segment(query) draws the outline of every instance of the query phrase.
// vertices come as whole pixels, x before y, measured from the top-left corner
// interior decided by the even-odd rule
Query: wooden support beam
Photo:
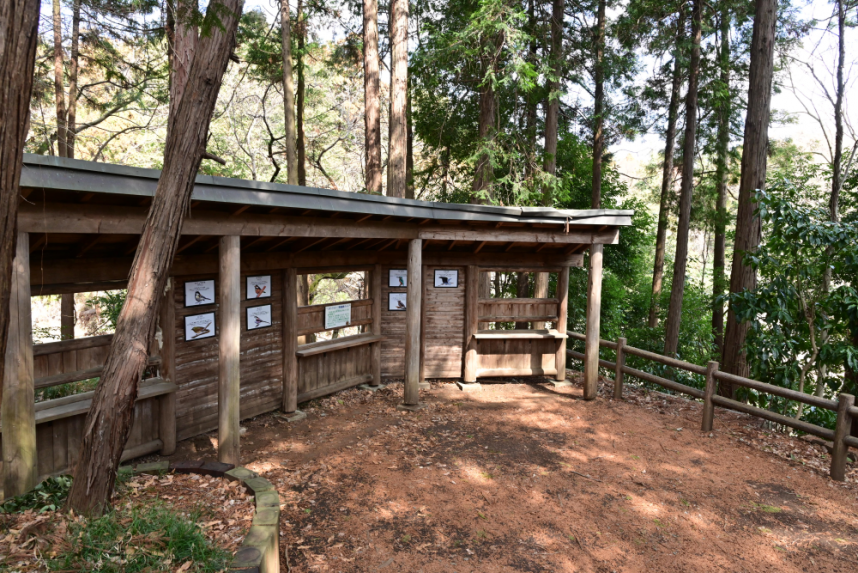
[[[75,325],[76,321],[75,312],[74,293],[63,293],[61,296],[61,319],[60,336],[61,340],[75,339]]]
[[[298,281],[297,270],[293,267],[283,271],[282,305],[283,313],[282,333],[283,339],[283,386],[282,409],[286,414],[292,414],[297,410],[298,366],[296,353],[298,342],[297,328],[298,324]]]
[[[569,233],[531,230],[507,229],[502,231],[470,229],[450,230],[437,228],[429,228],[419,231],[418,237],[422,239],[473,241],[533,243],[574,244],[586,243],[609,244],[617,244],[619,236],[619,231],[610,229],[598,232],[590,231],[570,231]]]
[[[359,246],[373,240],[372,238],[367,238],[358,241],[350,246],[346,247],[346,251],[354,249]]]
[[[409,241],[408,250],[407,270],[406,321],[405,346],[405,379],[404,402],[405,406],[417,406],[419,402],[420,348],[422,293],[422,242],[419,238]]]
[[[398,241],[394,239],[387,242],[378,249],[377,248],[378,252],[381,252],[385,250],[392,245]]]
[[[78,249],[75,253],[75,258],[80,258],[101,241],[102,236],[98,235],[93,236],[95,237],[90,238],[83,243]]]
[[[240,465],[240,337],[241,325],[240,236],[223,236],[219,242],[219,315],[220,319],[218,368],[219,375],[218,394],[218,458],[220,462]]]
[[[335,246],[344,242],[350,241],[352,239],[350,238],[341,238],[328,245],[327,245],[321,250],[325,250],[325,251],[329,250]]]
[[[307,250],[323,242],[330,237],[323,237],[318,239],[317,239],[298,249],[295,249],[293,252],[297,254]]]
[[[558,308],[558,316],[556,329],[559,334],[565,335],[567,331],[568,305],[569,275],[570,267],[564,266],[558,275],[558,279],[556,297],[559,301]],[[557,371],[555,378],[556,381],[565,381],[567,353],[566,355],[567,340],[565,336],[559,340],[555,356],[555,364]]]
[[[176,254],[180,254],[201,240],[206,237],[203,235],[200,235],[193,237],[183,245],[182,245],[177,249]],[[136,251],[136,244],[135,249]]]
[[[271,237],[259,237],[250,241],[242,248],[247,249],[248,249],[260,243],[271,239]]]
[[[176,375],[175,356],[176,332],[177,328],[175,313],[175,280],[169,276],[166,288],[159,305],[159,319],[160,339],[156,343],[160,348],[150,350],[149,355],[161,355],[161,363],[159,367],[160,379],[176,384],[179,382]],[[177,440],[176,425],[176,392],[169,392],[161,397],[159,403],[159,439],[163,442],[159,454],[166,456],[171,455],[175,452]]]
[[[123,256],[128,256],[136,253],[137,248],[139,243],[139,238],[134,238],[131,242],[128,248],[123,251]]]
[[[384,303],[382,289],[382,265],[376,264],[371,272],[371,298],[373,299],[372,314],[373,321],[372,326],[372,333],[379,336],[382,334],[381,323],[382,308]],[[373,378],[371,384],[375,386],[381,385],[381,342],[377,342],[372,345],[371,351],[372,373]]]
[[[356,219],[356,223],[360,223],[369,219],[375,215],[372,214],[368,214],[370,215],[365,215]]]
[[[266,249],[265,252],[271,252],[279,248],[284,245],[296,240],[299,237],[289,237],[276,243]]]
[[[454,248],[458,241],[454,241],[456,240],[453,241],[452,240],[446,250],[449,251],[450,251]]]
[[[535,252],[541,252],[547,245],[547,243],[543,243],[538,246]]]
[[[513,248],[516,243],[515,242],[511,242],[505,247],[504,252],[508,252]]]
[[[30,290],[29,234],[18,232],[16,250],[12,265],[12,278],[10,294],[9,323],[7,334],[7,345],[0,408],[3,432],[2,449],[3,492],[6,499],[28,492],[36,486],[38,475],[36,444],[32,326]]]
[[[232,215],[235,216],[239,215],[249,209],[250,205],[242,205],[236,209],[232,212]]]
[[[464,366],[463,379],[465,383],[475,383],[479,366],[477,351],[477,340],[475,336],[478,330],[479,316],[478,308],[479,290],[479,268],[474,265],[468,265],[466,273],[465,308]]]
[[[30,248],[30,254],[36,251],[46,244],[48,235],[45,233],[43,233],[38,235],[34,241],[31,241]]]
[[[598,387],[600,317],[603,254],[603,245],[596,244],[591,246],[590,267],[588,286],[586,317],[585,337],[584,383],[584,400],[591,400],[596,398]]]
[[[481,241],[473,252],[476,254],[480,252],[485,245],[486,245],[487,241]]]

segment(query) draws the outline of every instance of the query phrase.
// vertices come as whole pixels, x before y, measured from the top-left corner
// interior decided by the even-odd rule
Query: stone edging
[[[233,559],[228,571],[239,573],[280,573],[279,540],[280,498],[272,483],[252,471],[245,468],[218,462],[188,461],[169,462],[163,461],[121,467],[118,473],[141,474],[160,474],[169,472],[224,477],[233,481],[239,481],[255,495],[255,510],[250,530]]]

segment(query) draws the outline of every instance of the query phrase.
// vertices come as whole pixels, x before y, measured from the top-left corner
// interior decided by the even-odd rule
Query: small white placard
[[[407,307],[407,293],[403,293],[391,292],[389,295],[389,300],[388,311],[405,311]]]
[[[458,288],[458,270],[434,270],[434,288]]]
[[[216,332],[215,323],[215,312],[185,316],[185,341],[189,341],[212,337],[214,337]]]
[[[390,269],[389,274],[389,282],[388,286],[395,288],[407,288],[407,269]]]
[[[344,303],[344,304],[325,306],[325,329],[332,329],[349,326],[351,321],[351,303]]]
[[[252,330],[264,328],[272,326],[272,309],[271,305],[261,305],[263,306],[249,307],[246,309],[247,325],[247,330]]]
[[[216,302],[215,291],[215,280],[211,280],[189,281],[185,283],[185,307],[189,307],[213,304]]]
[[[246,299],[249,300],[265,298],[269,298],[271,295],[271,275],[265,275],[261,276],[246,276]]]

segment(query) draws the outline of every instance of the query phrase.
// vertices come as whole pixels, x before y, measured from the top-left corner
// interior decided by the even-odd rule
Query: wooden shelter
[[[582,266],[586,249],[591,251],[587,319],[586,397],[595,397],[603,244],[617,244],[620,227],[631,225],[631,210],[566,210],[435,203],[199,175],[161,306],[158,332],[135,411],[135,420],[125,459],[153,452],[172,453],[176,441],[218,428],[221,445],[237,442],[239,420],[279,408],[291,416],[301,402],[360,384],[379,385],[385,377],[405,379],[404,408],[418,408],[418,386],[425,378],[455,378],[475,384],[481,376],[548,376],[562,382],[565,377],[567,289],[570,266]],[[31,296],[124,288],[159,175],[156,170],[29,155],[24,160],[19,208],[19,239],[2,407],[4,484],[7,495],[28,489],[39,477],[68,471],[75,460],[91,392],[33,404],[35,389],[98,376],[111,341],[110,335],[33,345],[29,319]],[[298,306],[299,275],[364,270],[369,296],[343,304]],[[479,288],[481,272],[557,272],[556,298],[491,298]],[[298,337],[330,330],[342,321],[361,328],[357,335],[305,344]],[[493,322],[553,323],[549,329],[493,330],[485,327]]]

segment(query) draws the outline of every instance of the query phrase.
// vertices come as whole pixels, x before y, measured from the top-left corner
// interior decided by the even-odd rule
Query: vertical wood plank
[[[241,329],[240,310],[240,238],[236,236],[225,236],[220,239],[219,249],[220,317],[219,339],[218,430],[218,458],[220,462],[240,465],[240,438],[239,433],[240,407],[240,333]]]
[[[381,314],[384,302],[382,287],[382,268],[380,264],[376,264],[371,272],[371,296],[373,300],[372,309],[372,333],[377,336],[382,334]],[[375,386],[381,385],[381,343],[377,342],[372,345],[370,357],[371,363],[371,370],[373,378],[371,384]]]
[[[422,239],[414,239],[409,241],[407,268],[408,284],[406,308],[405,370],[405,383],[404,404],[408,406],[416,406],[419,401],[419,386],[421,349],[420,345],[421,335],[422,297]]]
[[[160,368],[161,378],[176,384],[176,363],[175,310],[174,295],[175,281],[173,277],[168,277],[167,286],[160,302],[159,315],[159,325],[161,332],[161,344],[160,353],[162,362]],[[160,452],[161,456],[174,454],[176,447],[176,393],[172,392],[160,397],[159,418],[159,437],[164,444]]]
[[[558,276],[557,291],[557,296],[559,303],[557,306],[558,317],[557,324],[557,331],[561,334],[565,335],[567,331],[568,305],[568,290],[570,266],[563,266]],[[555,366],[557,370],[555,380],[560,381],[564,381],[566,372],[566,357],[567,339],[562,337],[557,345],[555,357]]]
[[[830,469],[830,476],[833,480],[840,481],[845,481],[848,446],[843,440],[849,435],[852,424],[852,418],[850,414],[850,409],[855,405],[855,397],[849,394],[843,394],[841,393],[838,398],[838,402],[837,419],[833,443],[832,458]]]
[[[584,400],[591,400],[596,398],[598,387],[599,352],[600,315],[603,253],[603,244],[592,244],[591,249],[586,318],[585,342],[584,377]]]
[[[614,392],[614,399],[619,400],[623,398],[623,384],[625,361],[625,348],[627,341],[625,337],[619,337],[617,344],[617,351],[615,365]],[[715,366],[717,370],[717,362]]]
[[[467,267],[465,313],[466,317],[465,326],[464,355],[464,383],[471,383],[476,382],[478,366],[477,341],[474,336],[478,329],[479,269],[475,264]]]
[[[284,285],[282,291],[283,303],[283,322],[282,326],[283,338],[283,389],[282,410],[287,413],[294,413],[297,409],[298,381],[298,360],[296,354],[298,342],[297,338],[298,316],[298,286],[297,269],[289,268],[283,274]]]
[[[22,494],[36,486],[38,474],[36,440],[34,381],[29,252],[29,233],[18,233],[15,257],[13,263],[10,299],[8,336],[0,408],[0,417],[3,427],[2,451],[4,496],[9,497]]]
[[[61,295],[61,321],[60,336],[62,340],[71,339],[75,339],[75,316],[74,293],[65,293]]]

